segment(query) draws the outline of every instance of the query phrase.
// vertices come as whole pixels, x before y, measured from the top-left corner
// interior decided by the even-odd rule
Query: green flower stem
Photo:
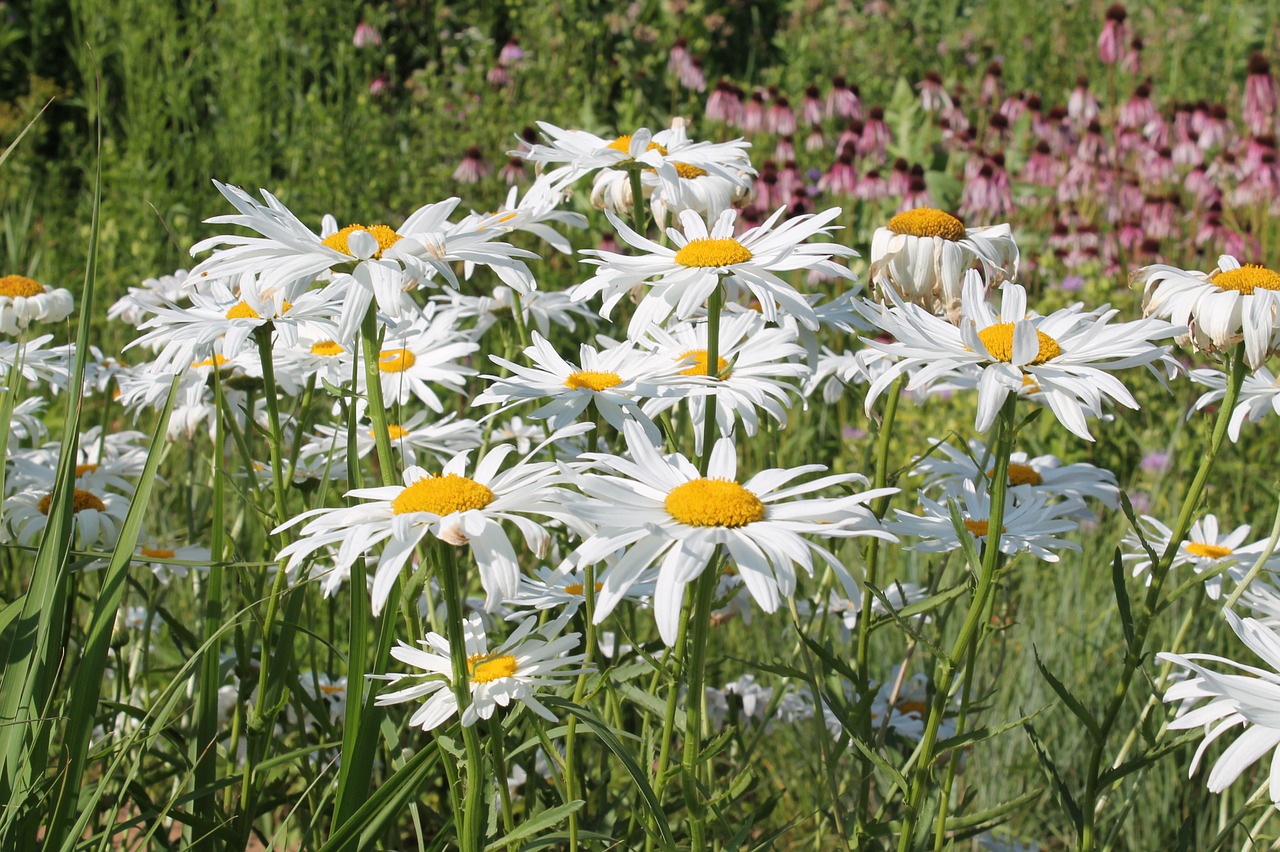
[[[442,590],[448,611],[447,633],[453,670],[452,684],[458,707],[458,717],[466,754],[464,793],[462,810],[454,815],[460,849],[464,852],[480,852],[483,848],[483,834],[486,823],[484,791],[485,780],[483,756],[475,726],[462,725],[462,718],[471,701],[467,653],[463,623],[463,594],[457,557],[452,546],[442,543],[437,548],[443,554],[441,566]]]
[[[641,166],[633,162],[627,169],[629,176],[632,197],[633,217],[635,230],[642,236],[647,236],[648,227],[641,175]]]
[[[1000,555],[999,544],[1004,519],[1008,477],[1008,467],[1014,433],[1017,396],[1011,393],[1006,399],[997,420],[987,536],[977,585],[960,631],[947,655],[939,660],[935,680],[935,691],[924,734],[917,753],[917,761],[908,796],[898,848],[900,852],[907,852],[910,848],[927,794],[932,773],[938,733],[951,692],[951,681],[962,658],[967,656],[970,643],[976,641],[993,588]],[[966,680],[972,677],[972,670],[966,666],[963,674]],[[945,815],[939,815],[940,822],[945,820]]]
[[[694,599],[691,631],[689,635],[687,698],[682,767],[682,788],[689,816],[692,850],[706,849],[705,832],[706,809],[698,792],[697,775],[702,732],[706,651],[712,607],[718,582],[721,560],[716,552],[708,566],[694,583]]]
[[[1099,727],[1090,755],[1083,798],[1080,804],[1082,816],[1078,849],[1089,852],[1095,848],[1096,805],[1101,794],[1101,768],[1108,739],[1126,703],[1133,676],[1141,665],[1146,653],[1145,645],[1155,616],[1160,608],[1163,587],[1173,562],[1190,527],[1218,453],[1225,439],[1232,413],[1236,405],[1247,370],[1244,360],[1244,342],[1235,347],[1231,359],[1225,395],[1219,408],[1207,450],[1185,496],[1168,544],[1159,561],[1151,567],[1150,580],[1141,610],[1135,616],[1132,638],[1126,651],[1122,671]]]
[[[272,344],[272,324],[266,323],[255,328],[253,334],[258,348],[263,377],[263,388],[269,427],[268,439],[274,501],[274,525],[284,522],[286,514],[283,455],[282,450],[283,435],[280,424],[277,389],[275,380]],[[254,416],[251,409],[247,414],[250,419]]]
[[[384,486],[397,483],[386,417],[386,409],[382,393],[380,364],[381,352],[381,339],[377,325],[375,304],[371,304],[362,323],[361,340],[366,373],[367,411],[372,423],[381,480]]]
[[[512,294],[514,301],[512,308],[512,312],[513,320],[522,349],[526,349],[532,345],[531,336],[523,315],[523,302],[521,294],[517,291],[513,289]]]
[[[715,381],[719,381],[719,362],[720,320],[723,301],[723,289],[718,284],[711,294],[708,301],[707,336],[707,377]],[[702,438],[702,448],[698,467],[700,476],[706,477],[714,443],[717,425],[717,398],[715,394],[711,394],[706,397]]]
[[[513,806],[510,791],[507,783],[508,773],[505,756],[504,735],[500,719],[496,715],[490,718],[488,726],[494,766],[494,773],[499,791],[502,810],[502,818],[504,834],[510,835],[514,829],[514,821]],[[508,848],[514,850],[517,846],[513,843]]]
[[[651,779],[651,785],[661,803],[666,784],[667,774],[670,763],[671,748],[678,706],[679,688],[683,675],[689,623],[691,622],[692,603],[687,597],[683,603],[676,642],[668,664],[670,673],[669,684],[664,713],[658,760]],[[654,832],[649,832],[646,842],[646,850],[652,850]]]
[[[1272,530],[1265,547],[1245,576],[1238,584],[1226,601],[1223,608],[1232,609],[1248,587],[1264,569],[1266,564],[1271,558],[1280,540],[1280,503],[1278,503]],[[1280,489],[1280,483],[1273,483],[1273,490]]]
[[[583,798],[576,741],[577,716],[571,715],[567,723],[565,751],[565,780],[566,800],[571,801]],[[591,662],[595,656],[596,632],[594,623],[595,601],[595,565],[585,567],[583,586],[586,648],[587,662]],[[569,848],[575,851],[578,847],[578,811],[569,814]],[[589,673],[585,671],[578,676],[573,695],[573,703],[581,705],[585,693]]]

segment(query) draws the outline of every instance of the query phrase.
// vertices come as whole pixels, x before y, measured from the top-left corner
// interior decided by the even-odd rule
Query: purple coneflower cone
[[[481,150],[476,146],[471,146],[467,151],[463,159],[452,175],[453,179],[461,183],[476,183],[489,174],[492,169],[484,159]]]
[[[499,172],[499,176],[508,186],[517,184],[526,178],[525,162],[522,158],[516,157],[511,157]]]

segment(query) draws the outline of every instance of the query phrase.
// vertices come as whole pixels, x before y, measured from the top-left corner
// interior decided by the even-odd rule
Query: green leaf
[[[1066,686],[1053,675],[1041,660],[1037,649],[1033,647],[1033,651],[1037,667],[1056,694],[1060,697],[1075,717],[1084,724],[1095,741],[1099,741],[1102,735],[1100,727],[1092,712],[1068,690]]]
[[[510,833],[485,847],[486,852],[496,852],[511,844],[528,838],[547,828],[557,824],[580,809],[585,803],[581,800],[574,800],[567,803],[541,811],[531,818],[524,821]]]
[[[1046,750],[1042,741],[1031,722],[1027,721],[1023,726],[1033,746],[1042,769],[1053,784],[1060,804],[1079,832],[1083,824],[1083,818],[1081,810],[1071,793],[1069,788]]]
[[[418,752],[390,777],[368,795],[350,817],[331,834],[327,842],[320,848],[320,852],[334,852],[355,841],[360,848],[367,848],[374,835],[378,833],[387,821],[397,818],[416,797],[440,759],[440,752],[432,743]]]
[[[1134,625],[1130,601],[1127,589],[1126,579],[1121,550],[1117,547],[1114,553],[1112,568],[1112,581],[1127,648],[1134,648]]]

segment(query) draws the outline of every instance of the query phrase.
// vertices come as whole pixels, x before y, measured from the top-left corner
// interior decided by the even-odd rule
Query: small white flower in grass
[[[597,597],[596,622],[603,621],[650,565],[660,568],[654,593],[655,615],[662,639],[669,645],[675,642],[685,587],[707,569],[717,548],[721,545],[759,606],[770,613],[796,591],[796,564],[811,574],[815,557],[830,567],[850,594],[856,586],[846,567],[824,547],[804,537],[843,538],[868,535],[892,540],[864,504],[898,489],[875,489],[840,497],[791,499],[830,488],[867,482],[857,474],[830,475],[794,485],[798,478],[827,469],[821,465],[765,470],[739,484],[733,440],[721,438],[712,450],[707,477],[700,476],[695,465],[679,454],[663,456],[638,425],[629,422],[623,431],[630,458],[606,454],[585,454],[595,472],[578,474],[574,481],[585,498],[566,502],[577,516],[596,526],[596,531],[582,542],[575,554],[580,564],[595,563],[624,551],[605,579]]]
[[[1228,435],[1233,442],[1238,441],[1241,427],[1245,421],[1257,423],[1265,419],[1269,411],[1280,414],[1280,381],[1267,366],[1261,366],[1244,378],[1236,405],[1228,425]],[[1193,382],[1211,389],[1197,399],[1193,409],[1199,411],[1221,402],[1225,397],[1228,378],[1220,369],[1192,369],[1188,375]]]
[[[780,223],[785,208],[780,208],[762,224],[735,237],[737,211],[727,209],[710,225],[692,210],[680,213],[681,230],[667,229],[674,248],[661,245],[635,232],[616,216],[606,214],[622,240],[646,253],[635,257],[601,250],[583,251],[593,258],[585,261],[599,266],[596,275],[573,290],[574,299],[581,301],[603,294],[602,316],[608,317],[615,305],[636,286],[647,284],[649,288],[629,324],[629,336],[636,338],[650,326],[663,324],[670,315],[686,320],[701,310],[716,287],[723,284],[745,288],[758,302],[765,320],[776,321],[780,314],[791,314],[807,328],[818,328],[819,317],[807,299],[780,275],[799,269],[816,269],[835,277],[852,279],[854,274],[831,258],[855,256],[855,250],[834,242],[805,243],[811,237],[830,234],[834,227],[829,225],[842,211],[836,207],[819,214],[798,216]]]
[[[461,716],[463,726],[472,726],[480,719],[489,719],[498,707],[522,704],[544,719],[554,722],[558,719],[537,699],[537,694],[570,683],[571,679],[584,671],[585,654],[569,653],[579,647],[579,633],[572,633],[553,639],[562,622],[553,622],[535,632],[537,619],[531,617],[522,622],[510,637],[492,649],[479,617],[473,615],[464,623],[470,703]],[[391,650],[392,658],[416,669],[421,673],[370,675],[403,688],[380,694],[375,701],[379,707],[426,700],[410,717],[410,724],[431,731],[459,714],[452,682],[453,674],[449,640],[436,633],[429,633],[419,649],[401,642]]]
[[[561,357],[546,339],[534,332],[532,345],[523,351],[533,366],[525,367],[496,356],[490,358],[511,373],[510,377],[485,376],[492,384],[473,401],[473,405],[502,404],[497,414],[526,401],[545,401],[529,417],[547,420],[551,429],[561,428],[577,420],[591,405],[615,429],[621,430],[626,422],[638,422],[656,442],[659,432],[642,408],[642,401],[660,395],[690,393],[692,387],[672,383],[683,367],[672,360],[657,356],[627,341],[601,350],[587,344],[580,345],[578,363],[573,364]]]
[[[76,487],[70,500],[73,519],[72,545],[79,550],[108,549],[114,545],[129,508],[130,498],[107,491],[97,493]],[[53,493],[43,489],[26,489],[6,499],[3,505],[5,539],[24,546],[33,545],[38,541],[48,523],[48,516],[53,508]]]
[[[499,467],[516,448],[500,444],[481,457],[470,477],[466,475],[470,450],[457,454],[436,476],[419,467],[409,467],[403,474],[404,485],[351,490],[346,496],[366,501],[355,506],[307,511],[282,525],[276,532],[306,522],[297,540],[285,547],[277,558],[287,560],[286,569],[292,571],[318,551],[329,553],[336,547],[330,563],[335,585],[350,575],[353,564],[363,565],[364,554],[385,543],[377,560],[371,596],[373,613],[379,615],[395,580],[425,536],[432,535],[450,545],[469,546],[487,594],[486,605],[489,609],[517,594],[520,575],[518,557],[507,536],[504,521],[518,527],[531,551],[541,556],[549,544],[546,529],[526,515],[538,515],[575,523],[555,500],[560,478],[559,468],[552,462],[531,463],[527,457],[503,471]],[[590,426],[581,426],[551,435],[550,442],[577,434]]]
[[[1217,515],[1207,514],[1195,522],[1174,557],[1169,570],[1190,566],[1197,574],[1208,575],[1206,591],[1210,598],[1216,600],[1222,595],[1224,581],[1239,582],[1265,548],[1266,539],[1246,544],[1251,532],[1250,525],[1240,525],[1230,532],[1220,529]],[[1130,566],[1134,577],[1144,576],[1150,582],[1151,559],[1136,531],[1126,534],[1121,543],[1122,561]],[[1142,515],[1139,519],[1143,537],[1158,557],[1168,549],[1173,531],[1152,516]],[[1276,553],[1268,565],[1273,569],[1280,564],[1280,553]]]
[[[347,680],[345,676],[335,678],[323,672],[304,671],[298,674],[297,685],[312,701],[325,711],[329,724],[334,725],[340,724],[344,717],[347,699]],[[319,721],[313,716],[311,708],[306,708],[304,720],[305,724],[313,724]]]
[[[384,401],[389,405],[393,402],[405,403],[415,397],[437,413],[444,412],[443,403],[430,385],[440,385],[461,394],[468,378],[477,372],[460,362],[480,348],[468,334],[458,331],[449,314],[435,315],[435,305],[431,306],[411,324],[384,339],[378,363]],[[360,391],[367,389],[366,371],[360,370],[358,374]],[[364,407],[363,401],[356,409],[363,415]]]
[[[1211,792],[1220,793],[1238,779],[1242,773],[1271,752],[1268,782],[1271,801],[1280,807],[1280,752],[1275,752],[1280,737],[1280,636],[1253,618],[1241,618],[1231,611],[1223,612],[1234,633],[1269,667],[1265,669],[1215,655],[1159,653],[1157,658],[1187,669],[1192,676],[1171,686],[1164,695],[1164,702],[1181,702],[1176,717],[1168,726],[1174,730],[1192,730],[1203,727],[1205,734],[1192,759],[1188,777],[1194,775],[1210,745],[1230,730],[1240,729],[1241,733],[1218,759],[1208,777],[1207,786]],[[1210,662],[1229,667],[1241,673],[1222,674],[1202,664]]]
[[[921,493],[919,497],[921,515],[895,509],[896,519],[888,528],[903,537],[920,538],[910,549],[928,553],[947,552],[962,547],[962,541],[953,523],[949,506],[957,503],[963,527],[980,548],[989,540],[990,496],[985,486],[969,481],[962,484],[962,490],[944,503],[933,500]],[[1047,504],[1045,495],[1033,493],[1020,502],[1008,491],[999,545],[1001,553],[1011,555],[1025,551],[1044,561],[1056,562],[1060,559],[1054,551],[1066,549],[1080,551],[1080,545],[1057,537],[1077,530],[1078,524],[1069,514],[1076,506],[1071,503]]]
[[[1019,253],[1007,224],[967,229],[958,218],[934,208],[915,208],[898,214],[874,233],[870,253],[869,279],[885,294],[894,293],[904,301],[914,303],[953,322],[958,322],[961,314],[962,287],[968,272],[977,268],[985,289],[1017,277]]]
[[[112,320],[119,320],[135,327],[139,325],[158,309],[172,303],[178,303],[189,297],[198,279],[191,279],[185,269],[178,269],[172,274],[143,280],[140,287],[128,287],[126,295],[121,297],[108,308],[107,317]]]
[[[570,613],[575,612],[585,600],[586,569],[574,565],[571,560],[567,560],[554,570],[546,566],[536,569],[533,577],[521,577],[520,592],[509,602],[513,608],[538,610],[557,609]],[[649,580],[642,579],[631,584],[624,597],[628,601],[646,606],[653,593],[655,582],[652,576]],[[605,580],[613,567],[609,565],[602,570],[597,571],[594,585],[597,595],[603,589]],[[517,612],[507,618],[524,617]]]
[[[0,275],[0,331],[15,335],[26,329],[34,322],[60,322],[70,316],[74,308],[74,300],[70,291],[60,288],[48,288],[33,279],[19,275]]]
[[[893,291],[888,291],[893,307],[866,304],[867,318],[894,337],[894,343],[868,339],[866,344],[900,360],[875,379],[864,403],[869,416],[875,401],[903,372],[911,375],[907,390],[916,390],[945,377],[976,377],[978,394],[976,430],[984,432],[990,428],[1007,396],[1032,384],[1060,423],[1075,435],[1091,441],[1085,417],[1100,416],[1106,399],[1136,410],[1139,406],[1131,392],[1110,372],[1164,361],[1167,350],[1154,342],[1174,336],[1179,330],[1158,318],[1111,324],[1115,309],[1098,315],[1067,307],[1048,316],[1028,315],[1024,288],[1010,282],[1002,286],[1003,298],[999,315],[986,303],[982,282],[976,273],[970,273],[965,280],[961,320],[956,326],[915,305],[902,302]]]
[[[150,538],[145,544],[141,544],[136,548],[134,562],[144,562],[162,585],[167,585],[172,578],[185,579],[193,568],[197,570],[205,570],[210,566],[211,552],[208,547],[198,546],[170,546],[167,542],[154,538]]]
[[[1241,340],[1245,342],[1246,362],[1253,368],[1258,368],[1273,349],[1277,331],[1277,312],[1280,308],[1280,273],[1258,265],[1241,265],[1234,257],[1225,254],[1219,258],[1217,269],[1207,274],[1164,265],[1146,266],[1131,274],[1131,282],[1144,284],[1144,313],[1167,319],[1185,328],[1178,338],[1180,345],[1192,344],[1198,350],[1215,352],[1229,349]]]
[[[18,364],[18,374],[28,382],[40,384],[55,394],[67,385],[74,360],[74,344],[47,349],[43,348],[54,339],[52,335],[41,335],[24,342],[0,342],[0,381],[9,376],[15,364]]]

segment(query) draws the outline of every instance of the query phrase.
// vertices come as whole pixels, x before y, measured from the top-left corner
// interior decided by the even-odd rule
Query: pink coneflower
[[[1072,140],[1072,134],[1068,121],[1065,107],[1059,105],[1050,108],[1047,113],[1032,111],[1032,133],[1038,138],[1046,141],[1055,152],[1061,152],[1065,150]]]
[[[1253,134],[1269,133],[1272,128],[1277,105],[1277,91],[1275,81],[1271,75],[1269,59],[1260,52],[1255,52],[1249,57],[1245,89],[1243,114],[1246,125]]]
[[[1137,86],[1129,100],[1122,106],[1117,121],[1117,126],[1126,129],[1141,130],[1154,118],[1158,117],[1158,112],[1151,98],[1151,88],[1149,83],[1144,81]]]
[[[503,88],[510,84],[510,77],[505,67],[499,63],[490,68],[486,75],[486,82],[495,88]]]
[[[910,166],[904,158],[898,158],[894,163],[887,181],[890,194],[896,196],[905,196],[909,190],[911,173]]]
[[[391,81],[386,75],[378,77],[371,81],[369,88],[369,92],[371,96],[380,96],[390,91],[391,87]]]
[[[867,119],[858,146],[858,154],[863,157],[869,157],[880,161],[884,158],[886,150],[892,139],[892,134],[884,119],[884,111],[882,107],[874,106],[869,109]]]
[[[746,103],[742,112],[741,127],[744,132],[750,134],[762,132],[765,128],[765,100],[763,91],[757,90]]]
[[[1208,110],[1202,126],[1199,130],[1198,143],[1203,149],[1209,150],[1226,146],[1235,133],[1234,124],[1230,120],[1225,106],[1214,103]]]
[[[919,207],[936,207],[935,203],[927,188],[923,175],[912,174],[909,180],[908,188],[896,212],[902,212]]]
[[[1221,197],[1221,191],[1208,176],[1206,170],[1201,166],[1197,166],[1188,173],[1184,180],[1184,186],[1195,201],[1197,206],[1207,208],[1215,203],[1220,203]]]
[[[934,112],[952,105],[951,96],[947,93],[940,73],[931,70],[916,87],[920,93],[922,108],[927,112]]]
[[[499,177],[508,185],[513,185],[522,181],[526,178],[525,161],[522,157],[511,157],[499,172]]]
[[[810,129],[806,137],[804,146],[806,151],[811,152],[822,150],[825,146],[825,140],[820,126],[814,125]]]
[[[998,112],[991,115],[987,124],[987,136],[986,143],[997,147],[1004,147],[1009,138],[1010,126],[1008,119]]]
[[[853,196],[858,184],[857,176],[852,163],[852,157],[847,153],[842,153],[831,167],[829,171],[820,178],[818,182],[819,190],[839,195]]]
[[[806,89],[801,105],[800,113],[802,121],[811,126],[816,126],[821,124],[823,120],[823,108],[818,87],[810,84]]]
[[[721,80],[716,85],[707,102],[705,113],[708,120],[720,122],[731,125],[737,125],[741,120],[742,106],[741,97],[737,87],[725,80]]]
[[[601,236],[598,249],[603,252],[610,252],[615,253],[619,252],[619,246],[616,240],[614,233],[609,231],[604,231]]]
[[[859,119],[863,116],[858,87],[854,85],[850,86],[842,75],[835,75],[831,81],[831,88],[827,95],[825,109],[827,117],[834,118]]]
[[[518,64],[525,59],[525,53],[520,46],[517,37],[511,37],[507,41],[499,53],[498,62],[502,67],[510,67]]]
[[[881,200],[891,195],[888,183],[880,174],[879,170],[873,169],[868,171],[857,183],[853,191],[854,197],[860,200],[873,202]]]
[[[1140,157],[1137,164],[1138,175],[1147,183],[1164,183],[1171,182],[1176,176],[1176,170],[1172,157],[1172,149],[1165,147],[1150,147]]]
[[[766,160],[761,167],[759,174],[754,186],[755,196],[755,204],[762,209],[770,210],[775,208],[786,200],[778,187],[778,171],[776,163],[772,160]]]
[[[1085,127],[1098,118],[1100,111],[1099,103],[1089,90],[1088,79],[1081,75],[1077,80],[1076,85],[1069,96],[1067,106],[1067,114],[1071,121],[1079,127]]]
[[[787,205],[787,216],[792,217],[811,214],[815,212],[815,205],[806,188],[802,186],[796,188],[792,194]]]
[[[1000,106],[998,111],[1012,124],[1017,122],[1028,109],[1028,103],[1025,93],[1019,92],[1020,93],[1007,97]],[[1039,101],[1037,97],[1037,110]]]
[[[1099,36],[1097,43],[1100,61],[1108,65],[1115,64],[1120,58],[1123,47],[1128,38],[1126,25],[1127,11],[1121,3],[1114,3],[1106,9],[1104,26]]]
[[[741,233],[761,225],[764,220],[764,214],[762,208],[755,204],[751,204],[741,210],[735,225],[735,232]]]
[[[1031,184],[1041,186],[1054,186],[1058,181],[1062,172],[1060,161],[1053,156],[1047,143],[1043,141],[1038,141],[1033,148],[1025,163],[1022,175],[1024,181]]]
[[[784,196],[790,196],[799,188],[803,188],[803,180],[795,159],[785,160],[785,165],[778,174],[778,192]]]
[[[796,128],[796,121],[794,113],[790,106],[788,98],[784,96],[778,96],[768,109],[766,116],[766,126],[769,132],[782,136],[788,136],[794,133]]]
[[[689,65],[692,58],[687,46],[687,40],[683,37],[678,37],[673,44],[668,55],[667,70],[669,75],[679,77],[683,74],[685,68]]]
[[[836,141],[835,147],[838,152],[842,152],[849,147],[856,154],[861,143],[865,123],[858,119],[850,119],[845,129],[841,132]]]
[[[995,60],[988,64],[981,84],[980,95],[980,100],[984,105],[994,103],[1003,99],[1003,72],[1001,60]]]
[[[792,135],[783,135],[778,140],[775,149],[774,158],[780,161],[794,160],[795,156],[794,142]]]
[[[1131,254],[1137,253],[1146,236],[1141,225],[1131,220],[1121,224],[1117,231],[1117,240],[1120,246],[1127,252]]]
[[[682,86],[690,91],[701,92],[706,91],[706,81],[701,59],[694,56],[680,74],[679,79]]]
[[[1129,46],[1121,59],[1120,66],[1122,72],[1136,77],[1140,74],[1141,64],[1141,57],[1144,46],[1143,39],[1139,36],[1135,36],[1129,41]]]
[[[354,33],[352,41],[354,46],[358,48],[374,47],[382,45],[382,38],[380,33],[377,28],[365,22],[361,22],[357,26]]]
[[[481,149],[477,146],[472,146],[467,149],[465,156],[453,173],[452,178],[461,183],[476,183],[491,172],[491,167],[484,159]]]
[[[1101,163],[1106,145],[1105,139],[1103,138],[1100,122],[1094,119],[1087,126],[1078,143],[1076,155],[1079,159],[1093,163]]]

